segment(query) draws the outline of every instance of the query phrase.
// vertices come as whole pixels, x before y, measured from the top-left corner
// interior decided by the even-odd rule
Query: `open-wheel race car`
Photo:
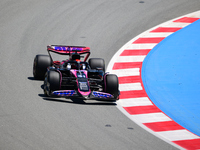
[[[98,58],[91,58],[87,61],[90,54],[90,48],[81,46],[72,46],[52,45],[48,45],[47,50],[49,55],[36,55],[34,60],[33,69],[33,74],[35,79],[44,80],[44,94],[47,96],[70,97],[80,97],[84,99],[99,99],[114,100],[118,100],[120,95],[119,88],[118,77],[114,74],[105,73],[105,64],[104,59]],[[57,61],[53,60],[51,52],[61,55],[68,55],[69,58],[61,61]]]

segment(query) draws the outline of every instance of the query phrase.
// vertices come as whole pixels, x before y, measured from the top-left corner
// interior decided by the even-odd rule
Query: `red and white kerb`
[[[160,42],[165,38],[171,34],[183,28],[192,23],[200,18],[200,11],[169,21],[160,25],[141,34],[124,45],[113,57],[108,66],[107,71],[111,73],[117,74],[119,80],[120,98],[117,104],[119,109],[123,112],[132,120],[142,127],[160,138],[173,145],[179,148],[184,149],[200,149],[200,137],[190,132],[178,124],[166,115],[156,106],[152,102],[147,95],[142,82],[141,76],[141,72],[142,64],[144,59],[151,50]]]

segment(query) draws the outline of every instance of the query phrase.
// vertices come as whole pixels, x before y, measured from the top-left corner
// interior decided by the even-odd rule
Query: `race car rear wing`
[[[70,54],[75,52],[81,54],[87,54],[84,60],[85,61],[86,61],[90,54],[90,47],[78,46],[73,46],[57,45],[48,45],[47,48],[47,50],[50,56],[51,56],[49,52],[52,52],[63,55],[70,55]]]

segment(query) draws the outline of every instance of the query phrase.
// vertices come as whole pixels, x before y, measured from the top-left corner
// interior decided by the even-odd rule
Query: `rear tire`
[[[50,96],[53,91],[60,90],[60,78],[61,78],[59,73],[56,71],[48,71],[45,76],[44,83],[44,93],[46,96]]]
[[[40,80],[44,79],[44,77],[48,67],[52,65],[52,61],[49,55],[36,55],[34,60],[33,67],[33,75],[35,79],[40,79]]]
[[[105,79],[104,83],[105,81],[105,86],[104,88],[105,92],[113,95],[115,99],[118,99],[119,95],[119,91],[118,89],[119,85],[118,78],[115,74],[107,74],[105,78]]]
[[[90,58],[88,62],[91,69],[103,68],[102,69],[104,73],[105,71],[105,63],[104,59],[100,58]]]

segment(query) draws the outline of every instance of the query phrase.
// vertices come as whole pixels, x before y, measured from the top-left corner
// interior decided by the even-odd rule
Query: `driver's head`
[[[76,53],[73,53],[71,56],[71,60],[78,60],[76,59],[80,60],[80,54]]]

